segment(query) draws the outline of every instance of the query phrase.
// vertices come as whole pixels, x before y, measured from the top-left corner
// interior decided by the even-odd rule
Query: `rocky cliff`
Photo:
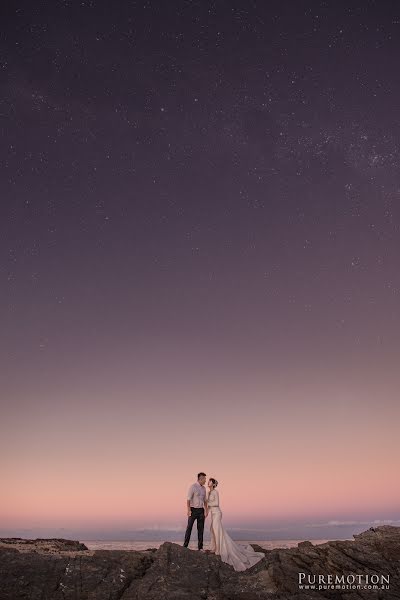
[[[188,549],[178,544],[165,542],[157,550],[151,548],[145,551],[108,550],[89,551],[85,545],[76,541],[60,539],[47,539],[26,540],[19,538],[0,538],[0,600],[264,600],[315,599],[352,600],[365,599],[400,600],[400,527],[380,526],[354,536],[354,541],[332,541],[317,545],[302,541],[296,548],[266,550],[255,544],[254,549],[263,551],[266,557],[247,571],[237,573],[217,556]],[[300,588],[299,581],[303,586],[308,585],[308,589]]]

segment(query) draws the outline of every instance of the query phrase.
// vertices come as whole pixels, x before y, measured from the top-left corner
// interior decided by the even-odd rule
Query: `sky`
[[[400,524],[398,465],[400,302],[400,138],[398,57],[400,50],[400,6],[368,0],[346,2],[176,1],[108,2],[59,0],[37,4],[17,1],[2,8],[3,35],[0,41],[0,109],[2,141],[0,149],[0,321],[0,472],[1,478],[0,535],[34,537],[39,533],[125,539],[127,535],[182,536],[186,525],[186,492],[201,470],[217,479],[224,525],[238,535],[303,539],[349,537],[375,524]]]

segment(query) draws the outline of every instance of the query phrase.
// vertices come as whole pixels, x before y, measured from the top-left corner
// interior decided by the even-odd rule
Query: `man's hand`
[[[206,510],[205,513],[205,519],[208,515],[208,510]]]
[[[189,516],[191,516],[191,511],[189,508],[187,511],[187,516],[191,517]]]

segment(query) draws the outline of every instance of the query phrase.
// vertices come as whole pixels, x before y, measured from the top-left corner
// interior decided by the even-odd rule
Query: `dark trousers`
[[[197,520],[198,544],[198,548],[199,550],[203,548],[203,537],[205,518],[204,508],[195,508],[191,507],[191,516],[188,517],[188,522],[186,531],[185,535],[184,546],[188,547],[192,530],[193,525],[195,520]]]

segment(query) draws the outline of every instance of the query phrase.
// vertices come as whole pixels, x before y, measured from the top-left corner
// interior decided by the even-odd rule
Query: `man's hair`
[[[204,477],[207,475],[203,472],[199,472],[197,476],[198,480],[201,476],[205,476]]]

